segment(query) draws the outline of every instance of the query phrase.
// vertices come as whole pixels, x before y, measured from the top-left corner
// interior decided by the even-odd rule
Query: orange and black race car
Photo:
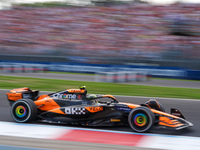
[[[118,102],[116,98],[111,95],[96,95],[92,94],[88,95],[86,90],[84,86],[79,89],[70,89],[57,92],[45,95],[38,96],[39,92],[38,90],[32,90],[28,88],[20,88],[11,90],[7,95],[9,101],[11,106],[11,114],[13,119],[17,122],[23,123],[26,122],[37,121],[50,123],[69,124],[73,125],[94,126],[110,126],[129,125],[134,131],[139,132],[145,132],[149,130],[152,126],[167,127],[173,128],[177,130],[193,126],[193,124],[187,121],[180,112],[179,110],[175,109],[171,109],[171,114],[165,113],[164,107],[159,102],[154,99],[150,99],[147,103],[143,104],[135,104]]]

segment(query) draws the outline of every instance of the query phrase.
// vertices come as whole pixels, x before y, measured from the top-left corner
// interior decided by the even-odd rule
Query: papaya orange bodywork
[[[7,93],[7,96],[9,100],[16,101],[19,99],[22,99],[22,93]]]
[[[58,114],[62,114],[67,115],[58,108],[57,109],[49,110],[49,112],[58,113]]]
[[[83,93],[87,90],[81,89],[71,89],[67,91],[70,93]]]
[[[86,108],[89,112],[93,113],[101,111],[103,111],[103,107],[101,106],[97,106],[93,107],[85,107],[85,110]]]
[[[170,117],[176,119],[181,118],[176,116],[175,116],[161,111],[153,109],[150,108],[150,109],[153,113],[165,116]],[[124,104],[128,106],[128,107],[133,109],[137,107],[140,107],[140,105],[128,103],[122,103],[120,104]]]
[[[11,90],[10,91],[11,93],[15,93],[24,91],[28,91],[31,90],[27,87],[22,87],[24,88],[19,88]]]
[[[124,104],[128,106],[128,107],[133,109],[137,107],[140,107],[140,105],[128,103],[121,103],[119,104]]]
[[[101,97],[108,97],[114,99],[116,99],[114,96],[110,95],[104,95]]]
[[[60,107],[54,100],[50,98],[48,98],[44,99],[35,101],[35,103],[38,108],[39,109],[43,111],[49,111],[49,110],[61,113],[62,114],[64,113],[62,111],[54,110],[55,109],[60,108]]]
[[[176,119],[181,118],[164,112],[153,109],[151,109],[152,112],[158,114],[162,115]]]
[[[40,100],[44,98],[51,98],[47,95],[42,95],[40,96],[39,96],[37,100]]]
[[[160,123],[159,121],[159,125],[160,125],[171,127],[175,127],[173,128],[178,127],[183,125],[185,125],[176,120],[172,120],[169,118],[164,116],[160,116],[159,119]]]

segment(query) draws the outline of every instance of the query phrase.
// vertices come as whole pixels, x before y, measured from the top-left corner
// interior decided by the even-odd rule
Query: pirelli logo
[[[85,107],[85,110],[86,108],[89,112],[93,113],[101,111],[103,111],[103,106],[97,106],[95,107]]]
[[[121,119],[112,119],[109,121],[114,122],[121,122]]]

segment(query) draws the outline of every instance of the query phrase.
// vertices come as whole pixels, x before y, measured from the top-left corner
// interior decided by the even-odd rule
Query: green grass
[[[90,82],[80,81],[58,80],[59,79],[42,79],[36,78],[18,77],[0,76],[0,88],[3,89],[10,89],[24,87],[29,87],[32,89],[37,89],[41,91],[57,91],[65,89],[74,88],[79,88],[80,85],[86,85],[88,92],[88,93],[103,94],[121,95],[134,96],[158,97],[176,98],[189,99],[200,99],[200,89],[179,88],[165,87],[148,86],[136,85],[125,84],[105,83]]]
[[[200,82],[200,80],[193,80],[187,79],[183,79],[169,78],[154,78],[156,77],[152,78],[152,79],[165,80],[172,80],[181,81],[185,81],[196,82]]]

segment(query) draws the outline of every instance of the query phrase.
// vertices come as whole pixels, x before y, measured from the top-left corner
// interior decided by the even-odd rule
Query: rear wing
[[[31,89],[27,87],[22,87],[24,88],[19,88],[10,90],[10,93],[5,93],[7,94],[7,98],[10,103],[11,106],[12,104],[12,103],[20,99],[25,98],[23,99],[28,99],[35,100],[36,98],[39,94],[39,90],[31,90]]]

